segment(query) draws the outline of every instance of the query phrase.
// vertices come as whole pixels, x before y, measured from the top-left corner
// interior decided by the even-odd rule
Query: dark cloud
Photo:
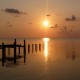
[[[29,22],[29,24],[32,24],[32,22]]]
[[[1,11],[11,14],[19,15],[22,14],[28,14],[25,12],[23,12],[16,9],[10,8],[6,8],[5,10],[1,10]]]
[[[8,24],[4,26],[8,27],[13,27],[13,25],[11,24]]]
[[[7,27],[13,27],[13,25],[9,25],[11,24],[7,25]]]
[[[46,16],[48,17],[52,15],[48,14]]]
[[[76,21],[76,16],[74,15],[70,16],[72,17],[68,17],[64,20],[67,21]]]
[[[58,24],[53,25],[55,26],[50,26],[50,28],[55,28],[59,27]]]

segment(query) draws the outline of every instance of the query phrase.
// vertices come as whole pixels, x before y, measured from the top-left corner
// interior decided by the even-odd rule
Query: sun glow
[[[47,27],[49,26],[49,21],[47,20],[46,19],[43,23],[44,26]]]

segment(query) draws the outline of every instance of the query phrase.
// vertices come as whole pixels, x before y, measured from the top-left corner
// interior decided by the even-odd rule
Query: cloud
[[[53,25],[48,28],[55,28],[59,27],[58,24],[55,24],[53,27]]]
[[[7,27],[13,27],[13,25],[9,25],[11,24],[7,25]]]
[[[29,22],[29,24],[32,24],[32,22]]]
[[[72,17],[68,17],[64,20],[67,21],[76,21],[76,16],[74,15],[70,16]]]
[[[23,12],[16,9],[10,8],[5,8],[7,9],[1,10],[1,11],[11,14],[19,15],[24,14],[28,14],[25,12]]]
[[[73,33],[73,28],[70,29],[69,30],[67,26],[63,26],[60,28],[60,32],[58,33],[65,34],[69,34]]]
[[[6,23],[6,27],[13,27],[13,26],[9,21]]]

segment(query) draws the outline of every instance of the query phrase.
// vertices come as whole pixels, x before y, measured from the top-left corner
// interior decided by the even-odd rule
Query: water
[[[41,52],[38,48],[37,52],[35,51],[35,47],[32,54],[32,47],[30,47],[30,52],[29,54],[27,50],[27,54],[26,58],[27,57],[25,65],[23,62],[23,58],[19,60],[17,60],[17,64],[15,65],[14,66],[13,62],[6,62],[4,67],[3,68],[0,61],[0,80],[80,80],[80,38],[52,38],[48,39],[26,39],[26,49],[28,44],[30,44],[30,46],[33,44],[41,44]],[[8,43],[13,43],[14,40],[12,39],[1,39],[0,42],[5,42],[5,44]],[[23,39],[18,39],[17,43],[19,43],[23,44]],[[11,55],[13,54],[13,50],[11,48]],[[21,50],[21,54],[23,51],[24,50]],[[0,52],[1,54],[1,49]]]

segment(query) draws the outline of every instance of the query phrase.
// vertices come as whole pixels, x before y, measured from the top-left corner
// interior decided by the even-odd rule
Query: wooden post
[[[37,53],[37,44],[35,44],[35,50]]]
[[[32,54],[33,52],[34,47],[33,49],[34,45],[32,44]]]
[[[16,44],[16,40],[15,38],[15,42]]]
[[[16,63],[16,40],[15,38],[14,47],[14,63]]]
[[[26,43],[24,39],[24,64],[26,61]]]
[[[5,58],[5,50],[4,43],[2,43],[2,66],[4,66]]]
[[[20,45],[18,48],[19,52],[18,56],[20,56]]]
[[[28,53],[30,53],[30,44],[28,44]]]

